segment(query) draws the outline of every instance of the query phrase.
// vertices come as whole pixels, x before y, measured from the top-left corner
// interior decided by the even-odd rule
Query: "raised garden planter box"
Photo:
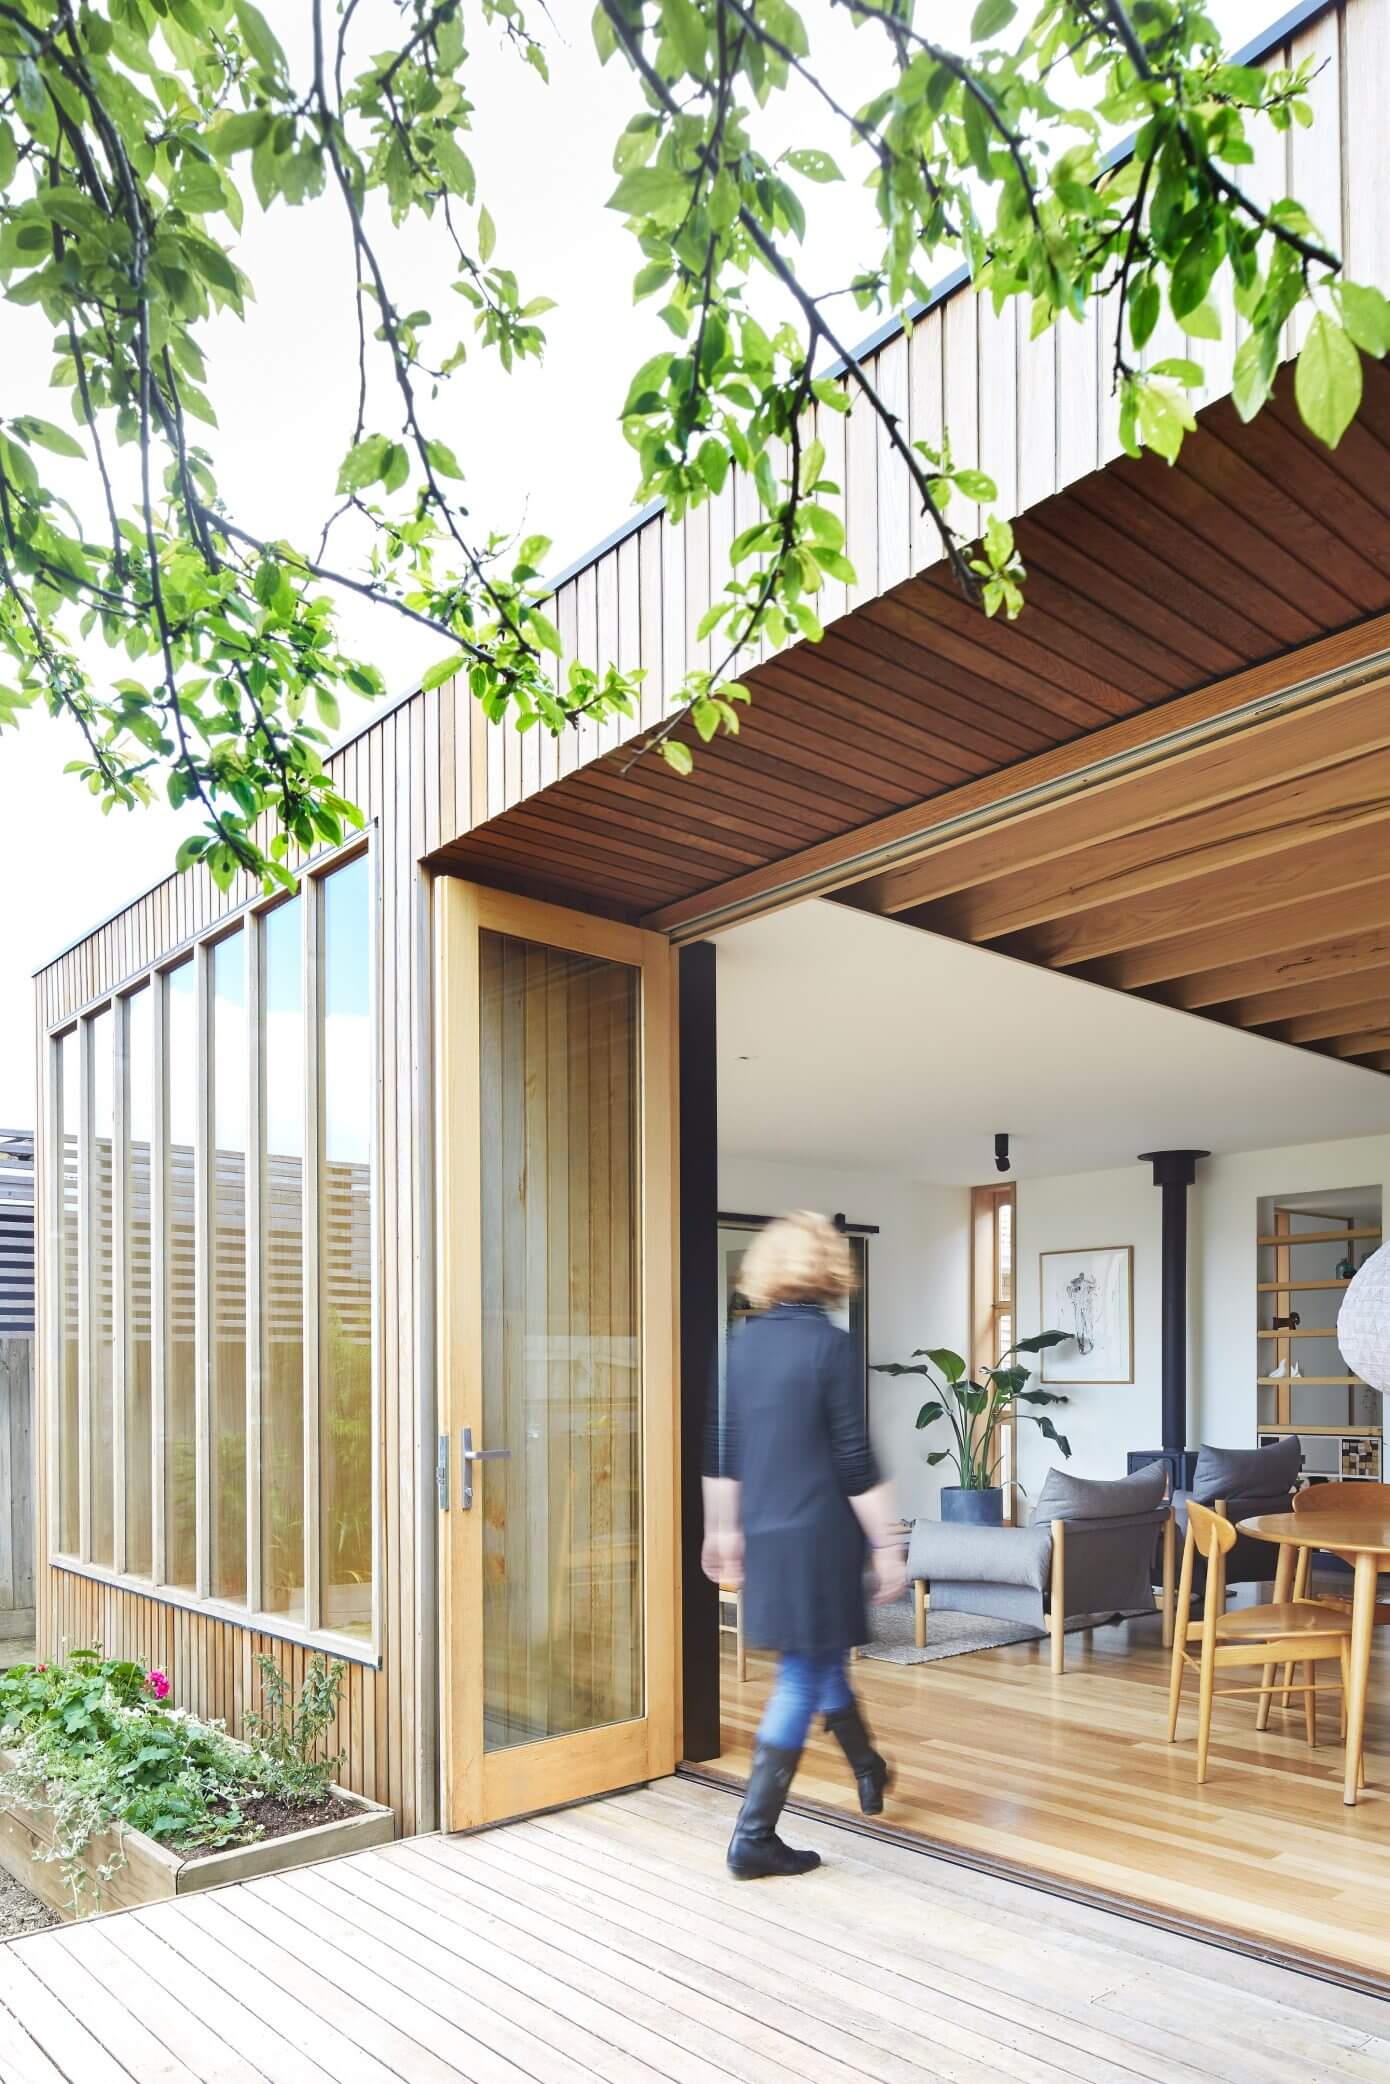
[[[335,1786],[333,1792],[353,1805],[354,1813],[304,1830],[198,1856],[175,1852],[136,1829],[105,1833],[89,1842],[80,1861],[88,1883],[82,1890],[82,1915],[133,1907],[333,1858],[388,1843],[398,1835],[394,1812]],[[66,1921],[76,1916],[61,1862],[38,1856],[53,1845],[50,1812],[20,1804],[0,1804],[0,1866]],[[100,1870],[123,1847],[125,1858],[106,1879],[99,1879]],[[0,1750],[0,1771],[8,1771],[14,1764],[13,1754]]]

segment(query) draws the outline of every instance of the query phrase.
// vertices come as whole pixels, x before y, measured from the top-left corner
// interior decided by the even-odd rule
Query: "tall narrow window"
[[[125,1387],[125,1568],[130,1574],[147,1577],[152,1574],[152,1391],[153,1369],[152,1312],[152,1163],[154,1072],[152,990],[148,986],[133,994],[127,1003],[126,1097],[125,1260],[126,1362]]]
[[[113,1271],[115,1018],[109,1007],[91,1019],[89,1037],[92,1056],[92,1097],[91,1210],[87,1226],[91,1286],[92,1388],[90,1407],[90,1560],[109,1569],[114,1563],[114,1366],[115,1356]]]
[[[196,1373],[196,1123],[198,1106],[197,1013],[194,965],[190,959],[168,972],[166,1049],[168,1127],[165,1254],[168,1304],[163,1463],[166,1581],[179,1589],[196,1589]]]
[[[58,1474],[58,1549],[65,1555],[77,1555],[80,1548],[80,1385],[79,1197],[80,1043],[75,1027],[62,1037],[57,1053],[57,1106],[61,1152],[58,1306],[60,1343],[57,1386]]]
[[[218,1599],[246,1599],[246,1240],[249,1071],[246,984],[246,934],[239,930],[217,944],[212,953],[213,1000],[210,1067],[212,1083],[210,1315],[211,1327],[211,1590]]]
[[[1017,1209],[1013,1184],[972,1189],[972,1325],[971,1362],[972,1374],[999,1363],[1015,1338],[1014,1272],[1016,1255],[1015,1216]],[[1012,1415],[1002,1420],[997,1436],[998,1458],[992,1480],[1004,1489],[1005,1515],[1012,1519],[1016,1473],[1016,1442]]]
[[[264,1347],[261,1438],[261,1605],[266,1611],[300,1620],[305,1619],[304,1438],[305,1035],[302,956],[303,900],[295,897],[271,912],[263,921],[264,1003],[264,1106],[265,1140],[262,1257]]]
[[[321,1620],[325,1627],[366,1638],[372,1626],[373,1496],[371,1365],[371,1118],[374,1103],[370,1019],[370,876],[366,856],[325,878],[321,887],[322,1035],[320,1059],[322,1142],[319,1275],[320,1297],[319,1428]]]

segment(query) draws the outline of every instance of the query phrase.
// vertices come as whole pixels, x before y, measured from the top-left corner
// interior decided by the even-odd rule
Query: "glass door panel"
[[[480,1006],[483,1292],[482,1386],[483,1440],[493,1459],[477,1467],[483,1525],[484,1744],[491,1751],[635,1718],[643,1713],[641,1514],[640,1178],[637,1167],[639,972],[629,966],[488,931],[480,935]]]
[[[672,1769],[675,1757],[675,1218],[672,1167],[673,956],[664,938],[443,878],[436,884],[440,1417],[436,1471],[441,1520],[445,1824],[458,1829],[628,1785]]]

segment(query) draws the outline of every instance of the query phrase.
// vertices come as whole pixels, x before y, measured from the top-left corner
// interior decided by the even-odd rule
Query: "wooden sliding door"
[[[439,1459],[447,1824],[459,1829],[636,1782],[674,1765],[674,1395],[673,956],[664,938],[443,878],[437,883],[441,1419]]]

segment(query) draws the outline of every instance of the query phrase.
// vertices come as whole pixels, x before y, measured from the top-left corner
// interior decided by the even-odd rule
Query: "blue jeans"
[[[799,1751],[803,1746],[815,1713],[834,1714],[852,1705],[853,1697],[846,1675],[846,1658],[843,1652],[819,1658],[783,1653],[780,1658],[776,1680],[758,1731],[759,1742],[781,1749]]]

